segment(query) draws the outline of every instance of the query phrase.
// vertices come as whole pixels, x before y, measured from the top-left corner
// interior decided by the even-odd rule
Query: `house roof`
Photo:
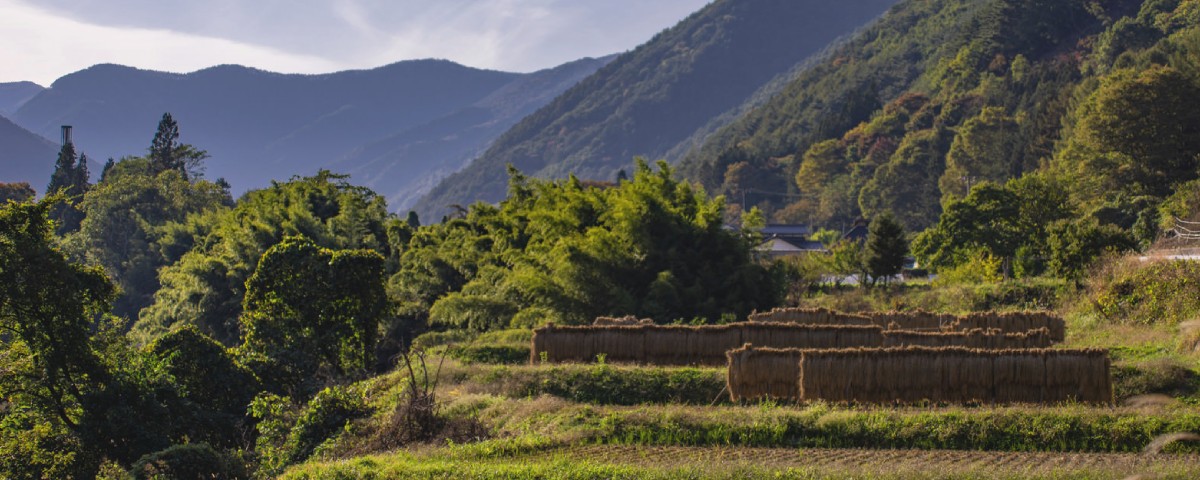
[[[757,248],[757,250],[767,252],[774,254],[784,254],[821,251],[825,250],[824,245],[819,242],[811,241],[798,242],[794,243],[780,238],[773,238],[766,241]]]
[[[761,230],[761,234],[765,237],[778,236],[809,236],[812,232],[811,226],[798,224],[768,224]]]

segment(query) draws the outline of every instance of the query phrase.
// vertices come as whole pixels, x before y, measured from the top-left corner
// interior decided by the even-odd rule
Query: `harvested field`
[[[1108,478],[1119,479],[1141,474],[1157,475],[1151,478],[1200,478],[1200,455],[1154,455],[1136,454],[1052,453],[906,450],[726,448],[612,446],[582,446],[568,449],[565,454],[572,458],[609,463],[661,467],[713,464],[728,468],[753,467],[770,470],[809,469],[820,474],[840,477],[931,478],[952,474],[973,478]]]
[[[806,325],[876,325],[893,330],[943,331],[998,330],[1004,333],[1022,333],[1043,328],[1047,329],[1052,342],[1062,342],[1065,338],[1065,321],[1054,313],[1037,311],[1027,312],[982,312],[959,316],[920,311],[904,312],[872,312],[857,314],[838,312],[822,308],[781,308],[766,312],[751,314],[748,319],[753,322],[770,322]]]
[[[923,347],[816,350],[759,348],[748,346],[728,352],[728,386],[732,400],[771,398],[785,400],[885,403],[911,403],[925,401],[957,403],[1055,403],[1069,401],[1104,404],[1112,403],[1111,368],[1107,352],[1102,350],[984,350],[955,347],[930,348]],[[792,372],[781,365],[799,358],[795,391],[786,391],[783,386]]]

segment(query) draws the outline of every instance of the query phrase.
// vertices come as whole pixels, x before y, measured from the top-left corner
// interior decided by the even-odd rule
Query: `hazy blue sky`
[[[444,58],[475,67],[528,72],[587,56],[597,56],[629,50],[707,4],[710,0],[0,0],[0,82],[31,80],[47,86],[57,77],[99,63],[116,63],[148,69],[187,72],[218,64],[238,63],[273,71],[311,73],[378,66],[401,60],[420,58]]]

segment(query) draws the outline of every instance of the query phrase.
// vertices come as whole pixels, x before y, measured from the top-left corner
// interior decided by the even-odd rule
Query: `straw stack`
[[[1065,321],[1052,313],[1039,311],[1023,312],[982,312],[959,316],[919,311],[893,312],[873,312],[861,314],[849,314],[821,308],[816,309],[802,308],[784,308],[750,315],[750,321],[759,322],[791,323],[806,325],[877,325],[892,330],[940,331],[999,330],[1004,333],[1017,333],[1046,328],[1053,343],[1061,342],[1065,337]]]
[[[953,403],[1055,403],[1067,401],[1107,404],[1112,402],[1110,362],[1106,351],[1033,349],[996,351],[951,347],[862,348],[821,350],[756,348],[747,346],[728,354],[729,386],[733,400],[765,398],[874,403],[912,403],[926,401]],[[779,363],[792,358],[798,359],[795,392],[779,392],[786,381],[778,377],[793,371]],[[755,371],[759,368],[775,369],[770,371]]]
[[[772,399],[791,401],[798,400],[797,380],[799,376],[800,349],[755,348],[748,344],[740,348],[727,352],[728,363],[727,387],[734,401]]]

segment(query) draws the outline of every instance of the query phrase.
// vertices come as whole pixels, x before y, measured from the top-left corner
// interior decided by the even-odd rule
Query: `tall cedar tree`
[[[904,227],[889,213],[884,213],[873,220],[869,227],[864,259],[866,269],[870,276],[872,286],[882,278],[886,283],[887,278],[900,273],[909,250],[908,242],[906,241]]]
[[[45,192],[49,195],[60,193],[64,195],[62,202],[54,206],[50,213],[50,219],[57,221],[56,232],[59,236],[78,230],[84,215],[76,206],[89,187],[89,177],[86,154],[78,155],[72,142],[66,142],[60,150],[56,163],[55,169]]]
[[[208,157],[207,152],[179,142],[180,133],[178,125],[169,112],[163,114],[149,149],[149,159],[154,173],[170,170],[176,170],[182,173],[185,179],[197,176],[200,171],[201,162]]]

